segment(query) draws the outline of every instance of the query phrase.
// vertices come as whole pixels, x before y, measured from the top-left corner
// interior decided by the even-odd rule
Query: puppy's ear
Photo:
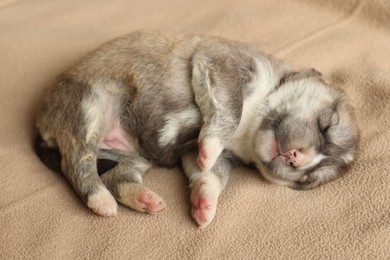
[[[285,70],[281,76],[279,83],[279,87],[280,86],[292,80],[296,77],[298,73],[297,71],[287,70],[286,72]]]
[[[317,80],[322,80],[322,74],[314,68],[306,68],[301,70],[300,70],[296,76],[295,75],[295,79],[312,78],[319,79]]]
[[[335,153],[338,157],[343,159],[347,164],[353,159],[355,152],[358,139],[358,130],[356,121],[351,104],[350,104],[349,100],[344,97],[337,102],[330,126],[327,132],[327,141],[332,144],[339,149],[336,149],[337,153]]]
[[[327,132],[329,129],[329,128],[338,124],[339,119],[339,115],[337,111],[338,106],[337,102],[334,106],[331,106],[323,108],[320,112],[318,118],[318,125],[319,129],[323,134]]]
[[[320,72],[313,68],[307,68],[309,69],[304,69],[297,71],[293,71],[291,70],[284,72],[280,80],[280,84],[278,85],[282,85],[288,82],[288,81],[292,81],[307,78],[315,78],[319,80],[323,81],[322,76],[322,75]]]
[[[307,76],[311,77],[322,78],[322,74],[314,68],[312,68],[303,70],[307,75]]]

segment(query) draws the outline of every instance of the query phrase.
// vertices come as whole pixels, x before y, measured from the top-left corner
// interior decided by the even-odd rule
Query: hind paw
[[[128,183],[120,185],[119,191],[121,198],[117,200],[124,205],[136,210],[140,212],[146,212],[150,214],[160,214],[166,209],[166,205],[162,198],[158,195],[145,186],[141,184],[133,183]]]

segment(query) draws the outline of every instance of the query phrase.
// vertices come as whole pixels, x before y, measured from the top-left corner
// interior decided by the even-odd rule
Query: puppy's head
[[[309,189],[337,178],[341,174],[341,170],[353,161],[357,145],[358,135],[357,127],[351,106],[342,92],[330,87],[321,79],[321,75],[313,69],[299,72],[294,72],[287,75],[282,79],[279,87],[268,96],[266,112],[255,141],[255,149],[257,158],[256,165],[266,179],[274,183],[288,186],[295,189]]]

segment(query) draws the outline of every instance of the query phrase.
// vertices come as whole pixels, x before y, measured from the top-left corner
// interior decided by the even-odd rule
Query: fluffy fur
[[[281,62],[246,44],[213,37],[189,35],[165,35],[154,32],[135,32],[105,44],[82,59],[60,76],[58,82],[49,94],[37,119],[37,124],[44,149],[58,149],[61,155],[61,169],[75,190],[90,209],[102,216],[116,215],[117,201],[138,211],[156,214],[166,209],[163,199],[142,184],[142,175],[154,165],[170,167],[182,162],[183,169],[190,180],[193,217],[200,227],[206,227],[212,220],[216,212],[218,198],[227,182],[235,156],[247,164],[254,163],[264,177],[271,182],[297,189],[308,189],[337,178],[344,167],[351,163],[355,154],[357,139],[357,130],[350,105],[342,92],[327,85],[316,70],[293,71]],[[97,158],[104,158],[117,161],[117,165],[99,177],[97,170]]]

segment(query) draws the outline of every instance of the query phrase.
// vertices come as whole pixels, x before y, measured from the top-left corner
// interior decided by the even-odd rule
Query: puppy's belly
[[[122,128],[119,120],[118,120],[114,122],[114,123],[106,132],[99,145],[99,148],[102,149],[110,150],[112,149],[131,153],[136,151],[135,142],[133,138],[127,134],[126,133],[123,128]]]

